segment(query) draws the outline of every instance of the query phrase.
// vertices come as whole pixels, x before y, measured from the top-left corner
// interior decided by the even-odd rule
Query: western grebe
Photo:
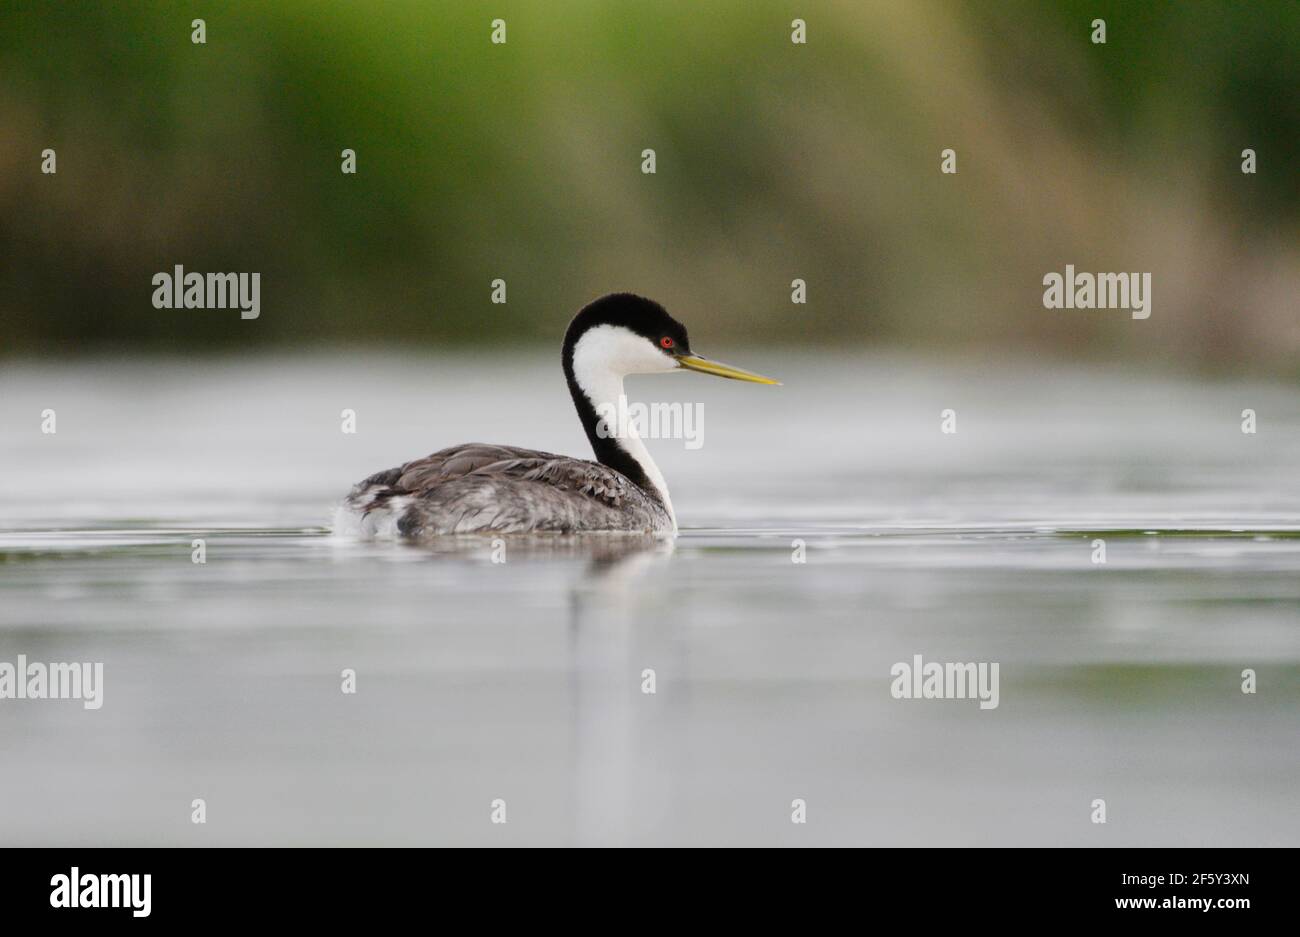
[[[355,486],[344,502],[336,529],[348,527],[364,537],[425,538],[446,534],[551,532],[570,533],[605,531],[676,533],[677,525],[666,483],[632,425],[613,426],[603,417],[619,411],[626,375],[688,370],[767,385],[778,381],[693,354],[685,328],[658,304],[640,296],[625,293],[607,295],[585,306],[568,325],[562,348],[562,366],[572,398],[597,462],[521,448],[473,443],[452,447],[372,476]]]

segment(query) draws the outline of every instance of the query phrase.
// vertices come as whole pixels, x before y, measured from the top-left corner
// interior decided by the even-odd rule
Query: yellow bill
[[[675,356],[679,367],[726,378],[750,382],[772,385],[780,385],[779,381],[742,369],[692,354]]]

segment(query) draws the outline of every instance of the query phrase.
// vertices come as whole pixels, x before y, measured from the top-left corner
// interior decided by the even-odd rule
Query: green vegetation
[[[337,342],[554,342],[575,306],[600,293],[627,288],[653,296],[710,336],[788,342],[897,343],[967,352],[1006,347],[1296,373],[1300,354],[1300,74],[1300,6],[1292,2],[1009,2],[779,3],[745,0],[503,2],[203,2],[8,2],[0,10],[0,350],[43,354],[108,348],[167,350]],[[1041,276],[1070,262],[1082,269],[1152,272],[1155,314],[1141,323],[1113,310],[1044,310]],[[212,310],[154,310],[150,277],[177,264],[196,271],[260,271],[264,285],[260,319]],[[808,305],[790,305],[790,281],[808,281]],[[790,43],[790,19],[807,19],[808,44]],[[488,41],[492,17],[508,21],[507,44]],[[939,173],[942,148],[957,150],[958,174]],[[43,148],[57,150],[57,175],[39,173]],[[509,303],[491,304],[489,283],[506,279]],[[1258,151],[1258,174],[1239,171],[1244,147]],[[206,18],[207,44],[190,42],[192,17]],[[1107,44],[1091,44],[1089,23],[1106,18]],[[357,174],[339,172],[344,147],[357,150]],[[642,175],[640,152],[656,149],[657,174]]]

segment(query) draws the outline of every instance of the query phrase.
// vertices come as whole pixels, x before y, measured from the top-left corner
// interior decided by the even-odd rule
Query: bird
[[[576,534],[612,532],[677,536],[677,521],[666,482],[636,431],[635,422],[609,420],[624,398],[625,376],[687,370],[740,381],[776,385],[779,381],[693,353],[686,328],[657,302],[632,293],[612,293],[587,304],[570,321],[561,348],[562,368],[572,400],[595,456],[594,461],[512,446],[472,443],[453,446],[368,477],[353,487],[336,512],[335,530],[364,539],[425,540],[458,534]]]

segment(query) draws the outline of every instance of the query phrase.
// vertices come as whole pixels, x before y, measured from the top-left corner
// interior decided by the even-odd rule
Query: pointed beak
[[[780,382],[753,372],[738,368],[693,354],[684,354],[675,356],[679,367],[726,378],[769,385],[779,385]]]

